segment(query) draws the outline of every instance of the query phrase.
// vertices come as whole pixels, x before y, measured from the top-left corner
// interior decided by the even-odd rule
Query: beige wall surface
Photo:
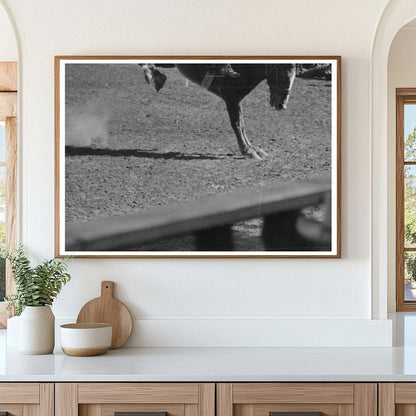
[[[21,240],[38,257],[52,257],[54,252],[54,78],[53,59],[55,55],[140,55],[199,54],[342,55],[343,98],[342,125],[342,259],[199,260],[195,259],[158,260],[132,259],[73,259],[71,267],[73,278],[53,307],[59,319],[72,320],[86,301],[99,295],[100,280],[113,280],[117,283],[116,295],[128,305],[142,334],[155,335],[133,339],[139,345],[170,345],[169,337],[158,336],[173,328],[181,329],[182,345],[205,345],[207,339],[221,346],[222,330],[233,331],[236,327],[232,322],[239,321],[234,343],[238,345],[246,322],[257,321],[262,328],[282,329],[281,339],[271,334],[274,343],[308,345],[308,339],[298,335],[313,322],[323,345],[331,345],[334,339],[333,331],[348,321],[350,342],[382,344],[387,327],[371,321],[371,330],[361,325],[372,318],[371,269],[370,248],[371,240],[370,58],[374,34],[388,0],[296,0],[214,0],[208,1],[176,0],[155,1],[71,0],[0,0],[10,11],[21,40],[21,232]],[[255,333],[244,336],[247,345],[258,343]],[[297,320],[297,334],[287,322]]]

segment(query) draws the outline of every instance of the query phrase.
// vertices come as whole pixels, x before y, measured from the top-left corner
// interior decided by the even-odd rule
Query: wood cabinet
[[[416,416],[416,383],[341,383],[337,382],[319,383],[179,383],[140,383],[132,382],[108,383],[88,383],[0,383],[0,415],[17,416],[131,416],[135,415],[144,416],[310,416]]]
[[[125,412],[132,416],[136,413],[142,416],[215,416],[215,383],[56,383],[55,388],[55,416],[113,416],[118,413]]]
[[[54,416],[54,385],[51,383],[0,383],[0,415],[15,416]]]
[[[319,416],[321,411],[322,416],[377,416],[377,383],[219,383],[217,387],[216,403],[217,407],[217,416],[279,416],[283,414],[287,416],[299,416],[303,413],[308,416]]]
[[[416,416],[416,383],[379,383],[379,416]]]

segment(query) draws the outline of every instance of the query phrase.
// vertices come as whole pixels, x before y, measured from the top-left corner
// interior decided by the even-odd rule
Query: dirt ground
[[[189,82],[175,69],[161,69],[167,76],[167,82],[159,94],[145,82],[142,70],[138,65],[125,64],[115,65],[71,65],[66,68],[66,127],[65,196],[66,225],[75,224],[99,218],[148,211],[155,207],[180,204],[205,198],[209,195],[261,187],[331,173],[331,81],[296,78],[287,110],[278,112],[270,107],[268,85],[264,82],[243,100],[246,129],[251,142],[268,153],[268,157],[261,161],[241,157],[223,100]],[[259,219],[247,223],[248,234],[258,234]],[[260,249],[249,244],[250,249]]]

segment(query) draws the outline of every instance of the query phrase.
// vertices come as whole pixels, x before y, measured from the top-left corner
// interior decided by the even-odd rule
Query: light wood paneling
[[[408,404],[410,405],[397,405],[396,407],[396,411],[395,416],[416,416],[416,405],[412,405]]]
[[[39,411],[39,406],[37,405],[24,405],[23,408],[23,416],[42,416]],[[47,416],[46,414],[45,416]]]
[[[233,393],[234,403],[250,404],[261,403],[326,403],[349,404],[354,402],[353,384],[349,383],[253,383],[237,383],[233,385]]]
[[[377,383],[355,383],[354,386],[354,397],[355,401],[354,416],[377,416]]]
[[[0,383],[0,411],[5,411],[9,412],[10,416],[54,416],[54,387],[53,383],[43,383],[39,384],[35,383],[16,383],[10,384],[4,383]],[[7,403],[20,403],[8,405]]]
[[[0,383],[0,403],[9,403],[32,404],[39,404],[39,383]]]
[[[42,383],[39,385],[40,399],[39,408],[39,412],[41,416],[54,416],[54,391],[55,385],[52,383]]]
[[[79,416],[102,416],[101,405],[83,405],[79,407]],[[111,416],[115,415],[114,414],[114,411],[113,413]]]
[[[338,416],[354,416],[354,405],[339,405],[338,408]]]
[[[216,385],[216,395],[217,401],[216,405],[217,411],[217,416],[233,416],[233,387],[231,383],[220,383]]]
[[[77,384],[71,383],[57,383],[55,386],[55,416],[78,416],[78,405],[77,388]]]
[[[394,383],[380,383],[379,386],[379,396],[378,394],[379,400],[379,416],[395,416],[395,387]]]
[[[237,404],[238,405],[234,405],[234,416],[253,416],[254,414],[254,406],[252,405],[247,404],[243,405]]]
[[[416,383],[396,383],[395,386],[395,403],[398,404],[416,404]]]
[[[0,91],[15,92],[17,91],[17,62],[0,62]]]
[[[215,416],[215,383],[200,383],[199,386],[199,412],[200,416]]]
[[[113,416],[115,412],[165,411],[171,416],[215,416],[215,406],[217,406],[217,416],[264,416],[273,411],[288,412],[321,412],[326,416],[377,416],[377,383],[371,383],[220,383],[216,385],[212,383],[84,383],[78,384],[58,383],[55,388],[56,416],[78,416],[78,407],[80,416]],[[380,393],[387,397],[379,397],[380,409],[380,416],[394,416],[394,385],[386,383],[380,386]],[[400,398],[410,394],[413,399],[412,405],[401,408],[399,416],[416,416],[412,413],[413,404],[416,400],[414,383],[406,383],[398,386]],[[51,400],[46,408],[51,409]]]
[[[7,117],[16,117],[17,115],[17,93],[13,92],[0,92],[0,121],[5,121]]]
[[[197,383],[114,383],[107,384],[99,383],[80,383],[78,386],[78,399],[79,403],[152,403],[198,403],[199,399],[199,391]]]
[[[270,412],[322,412],[326,416],[338,416],[338,412],[340,406],[336,404],[324,404],[320,403],[312,404],[295,403],[287,404],[275,403],[277,404],[259,405],[238,405],[241,409],[241,416],[268,416]],[[248,407],[252,408],[251,412],[249,411]],[[351,405],[342,405],[345,406],[353,406]]]
[[[88,415],[97,413],[99,408],[100,416],[113,416],[115,411],[122,412],[167,412],[169,416],[185,416],[185,405],[177,404],[137,404],[125,403],[123,404],[119,403],[113,404],[98,404],[80,405],[80,414],[84,414]],[[191,406],[198,406],[196,405],[188,405]],[[194,415],[198,416],[198,414]]]
[[[185,405],[184,406],[184,415],[187,416],[199,416],[199,405],[195,404],[187,404]]]

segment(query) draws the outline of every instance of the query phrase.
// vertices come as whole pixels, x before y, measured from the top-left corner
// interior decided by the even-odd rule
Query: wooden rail
[[[330,250],[330,241],[320,242],[313,242],[301,236],[295,228],[300,212],[304,208],[322,203],[331,191],[330,180],[316,180],[312,181],[296,182],[270,187],[261,187],[256,190],[213,196],[206,199],[175,207],[165,207],[142,213],[101,219],[77,225],[66,227],[66,251],[118,251],[135,249],[143,244],[186,234],[195,234],[196,250],[203,251],[222,251],[233,250],[233,239],[231,226],[238,222],[254,218],[263,217],[263,240],[267,250],[280,251]]]

